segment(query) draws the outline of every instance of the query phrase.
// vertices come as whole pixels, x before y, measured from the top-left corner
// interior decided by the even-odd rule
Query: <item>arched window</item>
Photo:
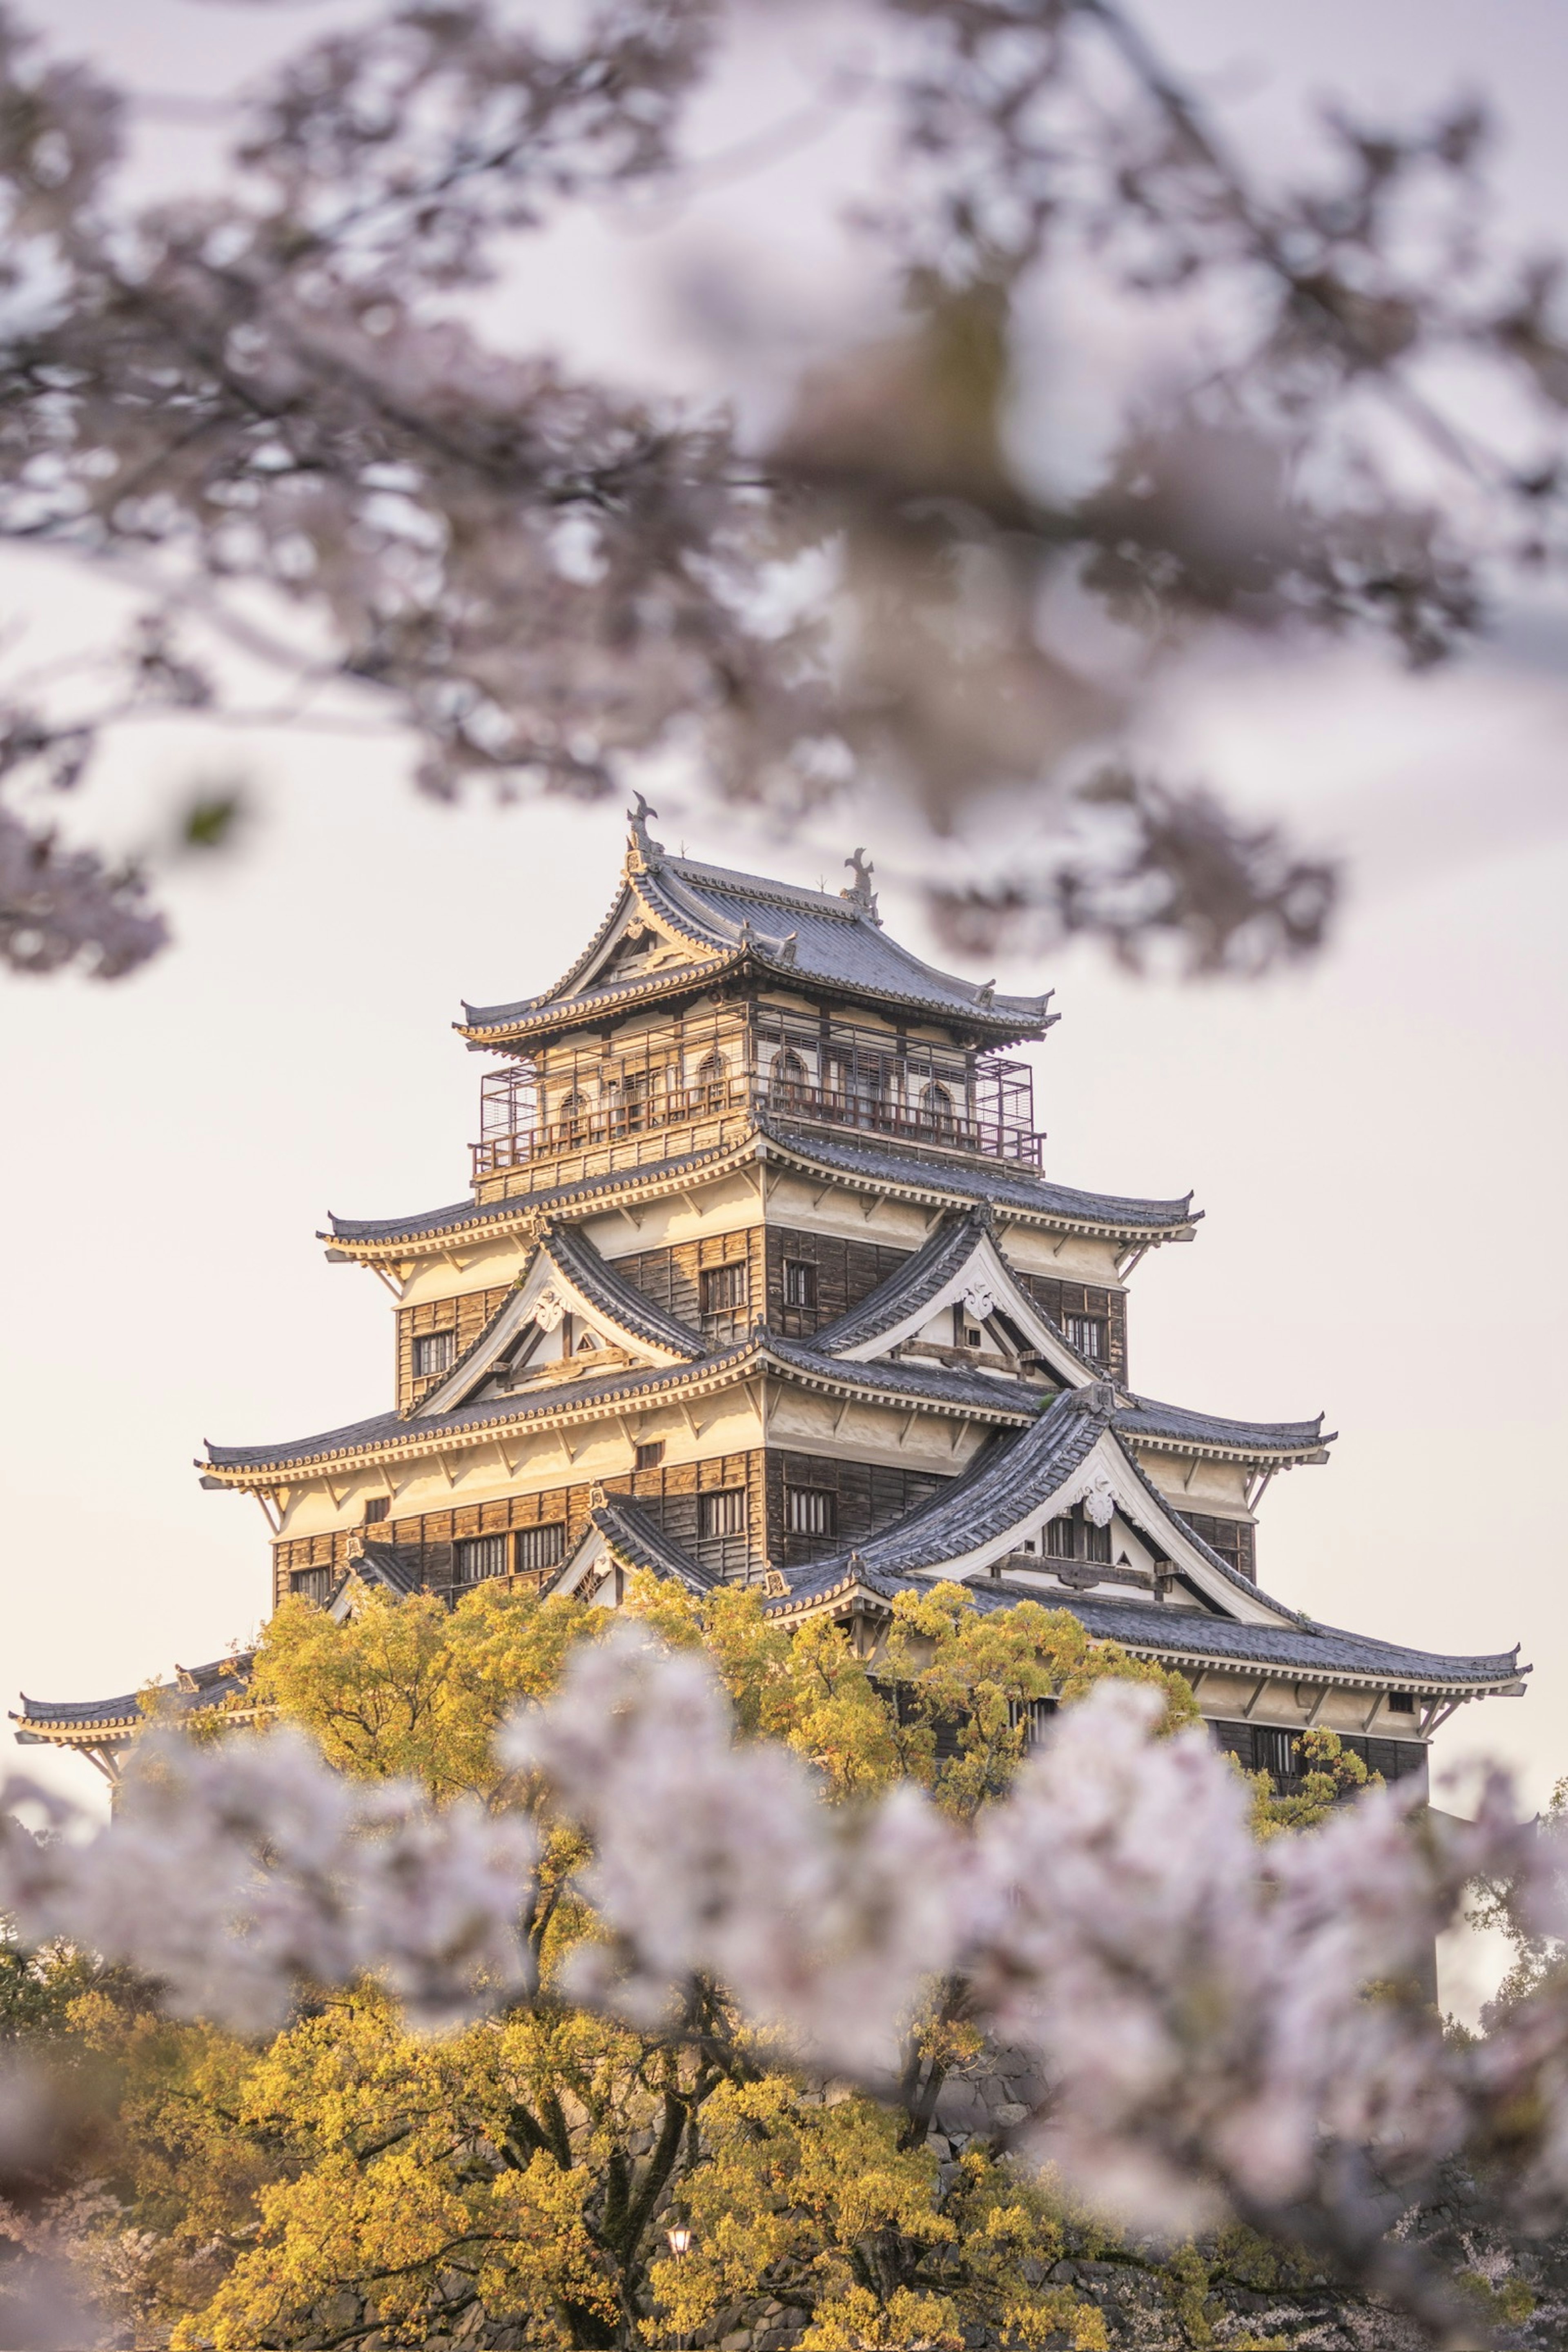
[[[699,1110],[721,1110],[726,1107],[728,1097],[728,1070],[724,1055],[716,1049],[708,1054],[699,1065],[696,1074],[694,1108]]]
[[[774,1055],[770,1072],[770,1098],[775,1106],[786,1108],[805,1106],[807,1088],[807,1070],[802,1058],[791,1049],[784,1048]]]
[[[939,1134],[952,1134],[955,1123],[952,1094],[941,1082],[931,1081],[923,1086],[921,1096],[921,1108],[923,1120]]]

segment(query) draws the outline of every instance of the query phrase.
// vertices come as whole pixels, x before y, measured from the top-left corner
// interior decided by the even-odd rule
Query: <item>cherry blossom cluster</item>
[[[125,1775],[112,1822],[85,1837],[71,1810],[19,1777],[1,1788],[0,1899],[29,1939],[63,1937],[160,1981],[170,2009],[256,2032],[278,2027],[301,1987],[344,1983],[368,1971],[379,1972],[418,2021],[439,2025],[526,1990],[530,1973],[518,1927],[537,1844],[531,1825],[463,1799],[436,1814],[412,1785],[348,1781],[331,1770],[303,1735],[286,1727],[208,1747],[189,1747],[171,1735],[148,1734]],[[10,1811],[16,1803],[44,1811],[53,1833],[38,1838]]]
[[[909,1786],[864,1805],[829,1806],[807,1762],[773,1743],[738,1741],[725,1694],[707,1663],[627,1625],[576,1652],[553,1700],[518,1711],[502,1734],[500,1752],[549,1814],[587,1834],[580,1886],[603,1931],[574,1955],[566,1990],[649,2028],[677,2022],[693,1979],[717,1981],[752,2023],[789,2041],[804,2063],[875,2084],[889,2080],[929,1981],[962,1982],[972,2019],[1033,2059],[1049,2095],[1015,2137],[1095,2202],[1145,2230],[1179,2233],[1233,2213],[1324,2250],[1419,2313],[1424,2289],[1390,2224],[1442,2158],[1509,2134],[1527,2203],[1549,2210],[1568,2196],[1568,1999],[1548,1980],[1472,2049],[1449,2042],[1416,1989],[1421,1959],[1478,1877],[1510,1883],[1531,1934],[1562,1938],[1568,1924],[1555,1843],[1527,1825],[1502,1775],[1485,1783],[1473,1823],[1439,1822],[1385,1789],[1359,1797],[1311,1834],[1256,1842],[1244,1783],[1200,1730],[1159,1737],[1157,1694],[1109,1682],[1062,1716],[1004,1801],[966,1829]],[[0,1899],[29,1938],[65,1936],[161,1980],[172,2008],[258,2032],[277,2025],[300,1990],[378,1972],[422,2023],[452,2022],[530,1990],[523,1935],[539,1838],[528,1818],[461,1801],[435,1810],[409,1785],[345,1781],[293,1730],[201,1747],[150,1734],[127,1771],[113,1821],[95,1833],[26,1783],[10,1782],[4,1798],[49,1815],[46,1835],[8,1814],[0,1839]]]

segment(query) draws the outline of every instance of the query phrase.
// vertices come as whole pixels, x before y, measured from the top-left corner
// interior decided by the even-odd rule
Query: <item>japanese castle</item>
[[[1008,1050],[1047,1035],[1049,999],[1017,998],[936,971],[887,937],[861,854],[838,896],[668,856],[639,797],[616,901],[588,948],[554,988],[512,1003],[467,1007],[459,1034],[495,1062],[484,1080],[470,1192],[454,1204],[382,1221],[332,1219],[327,1257],[371,1268],[395,1298],[396,1400],[351,1425],[268,1444],[210,1444],[203,1485],[256,1496],[271,1526],[274,1599],[296,1592],[341,1615],[369,1590],[453,1596],[486,1578],[615,1604],[639,1568],[702,1593],[722,1580],[755,1584],[785,1623],[827,1614],[873,1659],[898,1593],[958,1579],[988,1611],[1030,1599],[1074,1612],[1090,1634],[1182,1670],[1221,1745],[1289,1785],[1306,1728],[1329,1726],[1387,1779],[1424,1773],[1434,1731],[1466,1700],[1523,1691],[1519,1655],[1440,1656],[1320,1624],[1259,1582],[1257,1512],[1275,1475],[1328,1460],[1322,1420],[1250,1423],[1149,1399],[1131,1385],[1126,1293],[1147,1253],[1195,1237],[1193,1199],[1138,1200],[1068,1189],[1042,1174],[1029,1067]],[[145,1717],[136,1694],[99,1701],[22,1702],[18,1737],[85,1751],[108,1773]],[[182,1671],[163,1696],[174,1708],[245,1707],[246,1656]]]

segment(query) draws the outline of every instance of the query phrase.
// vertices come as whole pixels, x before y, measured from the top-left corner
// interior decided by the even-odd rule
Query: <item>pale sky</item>
[[[1146,1259],[1131,1288],[1131,1381],[1148,1395],[1226,1413],[1296,1419],[1323,1408],[1341,1434],[1331,1466],[1277,1479],[1263,1511],[1258,1565],[1267,1588],[1327,1621],[1395,1641],[1458,1652],[1524,1645],[1531,1696],[1465,1709],[1438,1741],[1438,1767],[1491,1752],[1519,1763],[1533,1804],[1568,1768],[1568,1603],[1556,1486],[1565,1432],[1563,1035],[1568,996],[1568,838],[1562,823],[1568,688],[1552,662],[1477,661],[1418,683],[1345,650],[1292,665],[1216,652],[1147,716],[1145,734],[1172,772],[1210,774],[1252,805],[1290,814],[1358,859],[1359,880],[1333,949],[1311,972],[1250,987],[1133,983],[1089,950],[1001,969],[1004,989],[1057,987],[1061,1023],[1035,1058],[1048,1172],[1069,1183],[1165,1196],[1193,1186],[1205,1216],[1196,1244]],[[243,1443],[298,1434],[382,1409],[392,1392],[391,1301],[365,1272],[322,1263],[324,1213],[384,1215],[458,1199],[465,1189],[480,1066],[450,1033],[460,996],[492,1002],[540,989],[569,963],[613,896],[625,826],[617,807],[437,810],[407,791],[395,748],[303,738],[242,747],[266,812],[243,856],[173,885],[179,944],[144,974],[108,988],[73,980],[0,984],[6,1269],[0,1379],[6,1701],[122,1691],[254,1631],[268,1593],[266,1528],[252,1501],[200,1492],[191,1461],[204,1437]],[[1328,86],[1430,95],[1467,79],[1491,86],[1513,132],[1508,183],[1521,219],[1548,222],[1562,207],[1563,13],[1546,1],[1247,6],[1171,0],[1155,14],[1166,45],[1234,70],[1261,123]],[[659,236],[598,222],[568,257],[538,261],[531,296],[551,336],[604,363],[696,370],[654,266]],[[229,62],[321,17],[153,1],[52,0],[52,26],[164,90],[219,87]],[[782,839],[692,805],[661,799],[663,837],[707,857],[834,888],[858,841],[876,858],[889,928],[934,960],[895,820],[847,812]],[[140,737],[104,779],[127,835],[239,755],[163,730]],[[779,225],[811,163],[797,156],[724,200],[724,237],[775,236],[784,282],[810,247]],[[12,559],[0,572],[0,618],[70,634],[79,593],[68,576]]]

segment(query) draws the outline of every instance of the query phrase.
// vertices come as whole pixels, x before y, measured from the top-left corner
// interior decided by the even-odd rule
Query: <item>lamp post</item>
[[[692,2243],[693,2232],[689,2223],[679,2223],[668,2228],[666,2233],[672,2255],[678,2261],[688,2253]],[[687,2340],[683,2335],[677,2339],[678,2352],[682,2352]]]

